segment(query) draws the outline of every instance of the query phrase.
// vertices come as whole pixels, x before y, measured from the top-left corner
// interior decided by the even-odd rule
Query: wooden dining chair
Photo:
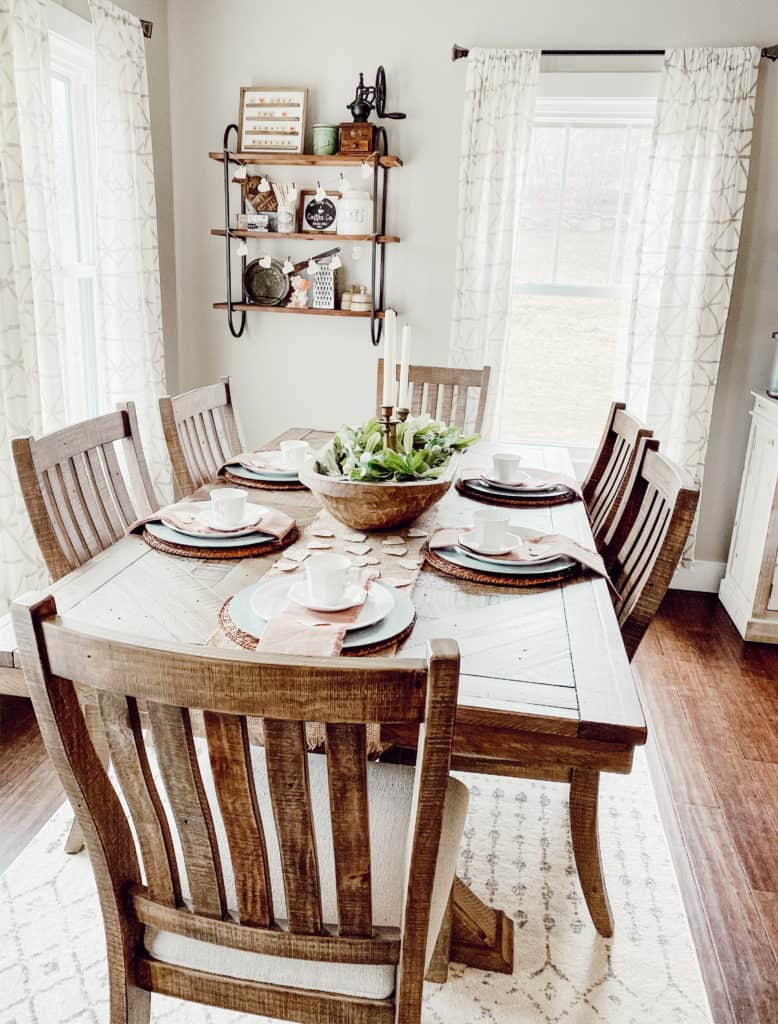
[[[467,788],[449,776],[460,658],[454,641],[432,641],[425,660],[265,657],[255,653],[207,651],[191,646],[145,648],[117,635],[89,636],[63,624],[50,597],[16,602],[12,615],[32,698],[45,743],[85,833],[104,918],[108,955],[111,1024],[147,1024],[150,991],[235,1011],[312,1024],[419,1024],[423,979],[446,918],[467,807]],[[366,761],[367,723],[421,723],[422,740],[417,768]],[[90,742],[74,688],[74,678],[96,689],[125,810]],[[306,753],[305,722],[325,723],[326,756]],[[250,747],[248,718],[263,718],[265,747]],[[204,740],[194,736],[192,709],[203,709]],[[146,703],[149,729],[144,730],[138,702]]]
[[[639,442],[636,460],[621,505],[605,540],[603,558],[618,596],[615,601],[616,612],[627,653],[632,659],[666,592],[682,555],[697,509],[699,491],[688,486],[681,469],[659,452],[659,440],[644,437]]]
[[[230,378],[224,377],[217,383],[204,386],[176,396],[165,396],[159,399],[159,408],[175,481],[180,496],[186,496],[215,479],[221,466],[232,456],[245,450],[232,404]]]
[[[12,439],[12,449],[21,491],[40,551],[53,579],[57,580],[122,538],[131,523],[159,507],[143,452],[134,403],[118,405],[116,411],[74,424],[39,438],[21,437]],[[121,448],[129,480],[125,476],[118,455]]]
[[[481,370],[472,370],[433,366],[409,365],[410,411],[412,415],[426,413],[448,425],[455,425],[464,433],[480,433],[483,423],[489,387],[491,368],[485,365]],[[382,402],[384,360],[378,359],[376,408],[379,415]],[[396,373],[398,382],[400,370],[398,363]]]
[[[596,546],[601,549],[606,535],[622,501],[637,455],[640,440],[644,437],[651,437],[654,432],[625,410],[625,402],[613,402],[611,407],[598,449],[582,488],[583,497],[589,515]]]

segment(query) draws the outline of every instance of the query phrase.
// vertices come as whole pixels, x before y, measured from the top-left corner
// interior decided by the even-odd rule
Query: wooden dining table
[[[580,881],[594,925],[603,936],[614,931],[599,854],[597,814],[600,772],[629,773],[635,747],[646,742],[646,723],[617,622],[607,581],[588,574],[563,583],[517,589],[464,581],[441,575],[426,564],[411,590],[417,616],[413,631],[400,647],[400,655],[421,657],[430,638],[453,637],[461,651],[461,673],[452,767],[459,771],[538,779],[569,785],[572,844]],[[242,588],[262,578],[279,554],[233,560],[201,560],[176,557],[151,549],[140,536],[131,534],[51,586],[59,613],[68,624],[127,632],[142,641],[181,642],[205,646],[216,630],[222,603]],[[510,974],[513,967],[513,926],[502,910],[486,906],[461,880],[456,880],[450,918],[450,960]],[[577,501],[555,506],[511,509],[512,524],[568,535],[586,546],[594,546],[584,503]],[[254,491],[251,499],[289,512],[304,529],[321,509],[318,499],[307,490]],[[0,622],[0,693],[26,693],[10,621]],[[526,465],[572,474],[568,450],[557,446],[500,445],[517,449]],[[477,505],[452,488],[437,508],[439,525],[468,524]],[[380,739],[403,753],[414,750],[414,733],[384,726]],[[269,442],[270,449],[286,438],[301,438],[318,447],[332,435],[307,428],[294,428]],[[487,465],[495,446],[481,442],[463,455],[464,467]],[[210,486],[197,493],[205,498]]]

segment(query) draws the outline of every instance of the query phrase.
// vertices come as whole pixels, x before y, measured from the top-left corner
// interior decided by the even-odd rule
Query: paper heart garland
[[[272,257],[269,255],[265,255],[259,259],[259,265],[264,268],[270,268],[272,265]]]

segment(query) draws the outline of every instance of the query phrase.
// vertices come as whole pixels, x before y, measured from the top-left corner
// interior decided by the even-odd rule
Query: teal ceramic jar
[[[338,148],[338,126],[327,124],[317,124],[313,126],[313,153],[320,156],[331,155],[336,155]]]

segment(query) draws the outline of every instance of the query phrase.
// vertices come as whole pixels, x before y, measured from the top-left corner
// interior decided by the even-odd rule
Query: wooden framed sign
[[[342,194],[338,191],[327,191],[325,198],[317,201],[314,190],[300,190],[300,220],[298,232],[328,232],[335,233],[337,229],[337,223],[338,205]]]
[[[287,88],[241,87],[239,122],[240,151],[303,153],[307,105],[307,89],[291,87]]]

